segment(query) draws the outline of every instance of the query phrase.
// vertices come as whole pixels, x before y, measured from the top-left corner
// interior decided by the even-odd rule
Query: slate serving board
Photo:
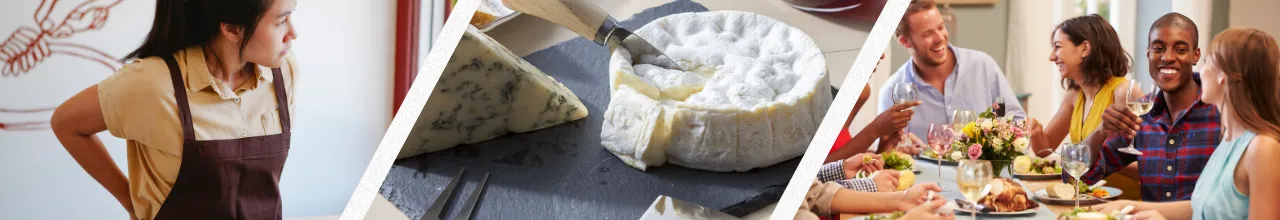
[[[477,144],[460,146],[447,150],[396,161],[388,174],[380,192],[412,219],[419,219],[460,168],[467,169],[446,208],[444,220],[455,216],[484,173],[492,173],[472,216],[476,219],[638,219],[659,195],[666,195],[714,209],[721,209],[737,204],[768,204],[773,202],[750,201],[763,198],[777,200],[776,196],[756,196],[772,185],[785,184],[793,174],[800,157],[768,167],[745,172],[724,173],[696,170],[669,164],[643,171],[627,166],[599,144],[602,118],[609,101],[607,68],[609,53],[608,48],[579,37],[533,53],[523,58],[574,91],[591,112],[587,118],[533,132],[509,135]],[[686,0],[677,1],[645,10],[622,22],[621,26],[634,30],[660,17],[677,13],[709,11],[703,5]]]

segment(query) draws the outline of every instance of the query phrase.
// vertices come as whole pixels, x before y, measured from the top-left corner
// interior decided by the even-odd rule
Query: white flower
[[[1003,151],[1004,139],[1000,138],[992,138],[994,139],[990,139],[990,143],[991,143],[995,151]]]
[[[1021,138],[1014,139],[1013,144],[1015,148],[1016,149],[1020,152],[1024,152],[1027,148],[1029,145],[1029,140],[1025,137]]]
[[[979,125],[981,129],[987,130],[991,129],[994,127],[993,120],[982,120],[980,124]]]
[[[952,154],[950,156],[952,159],[957,161],[966,159],[963,157],[966,156],[962,153],[957,151],[958,152],[952,152]]]

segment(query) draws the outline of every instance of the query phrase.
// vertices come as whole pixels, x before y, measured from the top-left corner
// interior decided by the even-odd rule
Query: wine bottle
[[[996,108],[992,110],[996,115],[998,117],[1005,117],[1006,110],[1005,109],[1005,105],[1004,98],[1002,97],[997,97],[996,100]]]

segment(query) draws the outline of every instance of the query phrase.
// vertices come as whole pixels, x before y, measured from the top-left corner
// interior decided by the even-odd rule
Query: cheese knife
[[[583,37],[600,45],[607,46],[613,51],[620,47],[626,49],[632,57],[632,62],[636,64],[645,63],[668,69],[684,70],[673,60],[646,40],[619,25],[615,19],[597,5],[587,0],[502,0],[503,4],[510,9],[538,17],[567,28]]]

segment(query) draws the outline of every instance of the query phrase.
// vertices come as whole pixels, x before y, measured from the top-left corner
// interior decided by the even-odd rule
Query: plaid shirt
[[[840,160],[835,162],[827,163],[822,166],[818,175],[818,181],[823,182],[829,182],[834,181],[845,188],[863,192],[877,192],[878,189],[873,179],[867,178],[856,178],[850,179],[845,176],[843,164],[845,160]]]
[[[1138,162],[1141,197],[1145,201],[1158,202],[1188,200],[1190,199],[1201,172],[1222,138],[1219,111],[1215,106],[1197,101],[1177,119],[1176,112],[1169,112],[1163,96],[1158,93],[1153,95],[1158,95],[1150,112],[1142,117],[1142,123],[1133,144],[1136,149],[1142,152],[1142,156],[1131,155],[1117,150],[1129,146],[1130,140],[1122,135],[1110,135],[1100,150],[1100,157],[1089,171],[1081,177],[1085,183],[1092,184],[1116,172],[1134,162]],[[1068,182],[1070,178],[1064,171],[1063,179]],[[1198,72],[1193,78],[1199,83]]]

